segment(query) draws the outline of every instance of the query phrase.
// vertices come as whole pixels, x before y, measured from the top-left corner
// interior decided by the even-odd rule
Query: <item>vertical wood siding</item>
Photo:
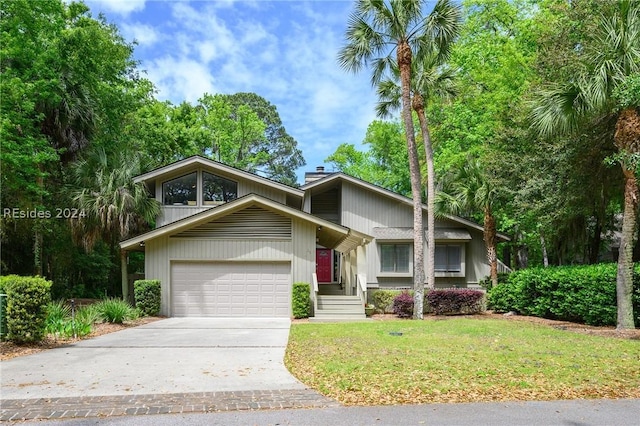
[[[263,239],[255,240],[178,238],[165,236],[157,238],[146,243],[145,248],[145,276],[149,279],[157,279],[161,281],[162,293],[161,315],[170,315],[170,265],[172,261],[204,261],[208,260],[245,261],[264,261],[269,262],[292,261],[292,282],[311,282],[311,273],[315,272],[315,225],[309,222],[293,219],[291,226],[292,239],[286,240],[273,240]]]

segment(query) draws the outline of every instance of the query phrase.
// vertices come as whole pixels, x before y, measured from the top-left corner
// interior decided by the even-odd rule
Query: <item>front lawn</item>
[[[416,321],[400,320],[351,323],[300,323],[292,324],[285,362],[290,371],[305,384],[345,404],[359,405],[516,400],[542,400],[588,398],[640,398],[640,341],[610,338],[572,333],[537,324],[497,319],[448,318],[444,320]]]

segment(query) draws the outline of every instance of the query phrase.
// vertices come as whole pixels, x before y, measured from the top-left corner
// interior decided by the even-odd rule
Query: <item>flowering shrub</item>
[[[436,315],[449,314],[473,314],[481,312],[485,309],[484,297],[485,293],[479,290],[461,289],[450,289],[446,290],[430,290],[426,296],[426,301]]]
[[[398,317],[403,318],[407,318],[412,317],[413,313],[413,307],[414,303],[413,298],[408,291],[403,291],[394,298],[393,303],[393,311]]]

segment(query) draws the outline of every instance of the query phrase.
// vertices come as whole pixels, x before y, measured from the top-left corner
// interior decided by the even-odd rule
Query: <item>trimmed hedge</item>
[[[310,288],[310,283],[305,283],[299,282],[293,284],[292,295],[292,311],[294,318],[298,319],[301,318],[308,318],[311,313]]]
[[[14,275],[2,277],[2,284],[7,296],[6,316],[7,332],[7,339],[17,343],[36,342],[41,341],[45,335],[45,325],[47,314],[47,306],[51,299],[50,290],[53,283],[41,277],[26,277]]]
[[[425,300],[436,315],[457,314],[475,314],[484,311],[485,307],[485,293],[479,290],[465,289],[445,289],[441,290],[431,290],[425,295]]]
[[[161,308],[161,284],[159,280],[136,280],[134,283],[134,291],[135,305],[142,316],[158,316]]]
[[[617,318],[616,287],[617,263],[525,269],[512,273],[506,283],[498,285],[489,292],[488,303],[489,307],[497,312],[515,311],[521,314],[577,322],[583,322],[590,325],[616,325]],[[634,268],[634,315],[636,326],[640,325],[640,265]]]

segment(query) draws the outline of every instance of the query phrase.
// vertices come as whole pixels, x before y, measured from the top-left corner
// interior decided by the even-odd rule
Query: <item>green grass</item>
[[[408,403],[591,398],[640,398],[640,341],[591,336],[558,330],[542,325],[490,319],[452,318],[433,321],[410,321],[406,320],[332,324],[301,323],[292,325],[285,361],[288,368],[302,382],[346,404],[397,404]],[[393,336],[391,332],[401,332],[403,336]]]

